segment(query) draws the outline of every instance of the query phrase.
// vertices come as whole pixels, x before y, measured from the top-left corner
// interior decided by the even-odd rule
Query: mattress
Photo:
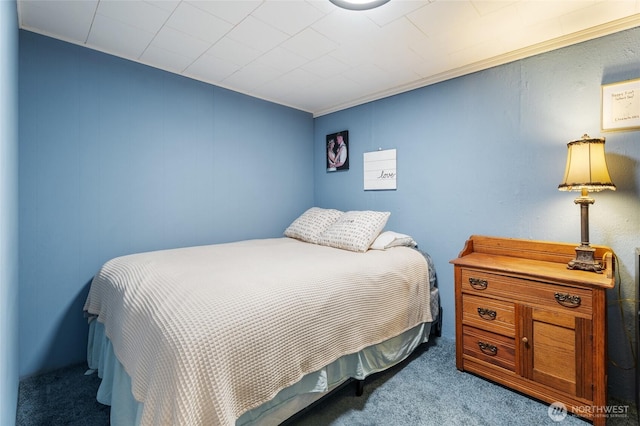
[[[370,375],[382,371],[395,365],[406,359],[419,345],[428,341],[433,330],[433,323],[423,323],[389,340],[362,350],[357,353],[344,356],[318,371],[307,374],[298,382],[282,390],[271,400],[243,414],[236,422],[236,426],[274,426],[280,424],[292,416],[328,394],[350,379],[364,379]],[[131,393],[131,379],[113,352],[112,344],[104,333],[104,325],[93,319],[89,325],[89,334],[87,358],[90,369],[102,379],[96,398],[100,403],[111,406],[110,426],[139,426],[144,405],[136,400]],[[438,290],[434,287],[432,294],[433,311],[438,312]]]
[[[358,253],[305,243],[286,237],[136,254],[119,258],[106,263],[94,279],[85,306],[86,313],[104,325],[104,333],[131,384],[133,398],[144,403],[137,413],[139,424],[234,424],[241,415],[274,399],[278,393],[341,358],[395,337],[432,320],[428,264],[422,254],[412,248],[400,247],[389,250]]]

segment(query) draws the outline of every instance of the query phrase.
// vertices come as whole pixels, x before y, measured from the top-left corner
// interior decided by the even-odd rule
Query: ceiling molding
[[[550,3],[531,0],[504,3],[483,2],[479,11],[474,0],[451,2],[416,1],[407,6],[398,1],[368,12],[345,11],[326,1],[296,1],[295,7],[278,2],[208,2],[196,7],[186,1],[137,0],[129,2],[39,2],[17,0],[19,28],[184,77],[309,113],[318,117],[483,70],[640,26],[640,0],[628,1],[559,0]],[[427,76],[426,70],[437,65],[432,58],[455,61],[458,67]],[[486,57],[500,51],[501,41],[516,50],[490,57]],[[453,29],[445,23],[454,18],[466,27]],[[581,30],[559,37],[565,25]],[[531,46],[524,45],[532,37],[544,41]],[[522,36],[511,41],[516,32]],[[532,17],[521,18],[530,11]]]
[[[613,21],[581,31],[514,51],[431,76],[402,86],[398,86],[391,89],[375,93],[370,96],[356,99],[351,102],[313,113],[314,118],[406,92],[438,83],[451,79],[530,57],[601,37],[640,26],[640,13]]]

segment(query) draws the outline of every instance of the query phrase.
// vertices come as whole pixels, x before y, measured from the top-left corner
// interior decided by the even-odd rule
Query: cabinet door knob
[[[526,344],[527,342],[528,344],[528,339],[527,337],[523,337],[522,340],[522,342]]]

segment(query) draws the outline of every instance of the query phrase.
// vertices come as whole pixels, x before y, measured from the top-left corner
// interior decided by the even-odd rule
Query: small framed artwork
[[[640,129],[640,79],[634,79],[610,84],[602,85],[602,108],[601,112],[602,124],[602,130],[607,131]]]
[[[393,190],[397,189],[397,171],[396,160],[397,156],[396,149],[389,149],[363,153],[364,185],[364,190]]]
[[[326,136],[326,168],[327,172],[332,172],[345,170],[349,170],[349,157],[348,153],[349,147],[349,142],[348,131],[344,130],[336,133],[330,134]]]

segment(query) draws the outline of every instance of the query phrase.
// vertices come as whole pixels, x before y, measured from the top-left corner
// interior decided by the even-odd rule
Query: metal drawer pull
[[[483,319],[491,321],[496,319],[496,315],[497,315],[496,311],[480,307],[478,307],[477,310],[479,316]]]
[[[567,294],[563,294],[556,292],[554,296],[556,301],[561,305],[570,308],[575,308],[581,306],[581,300],[580,296]]]
[[[470,285],[475,289],[479,290],[483,290],[487,288],[488,284],[487,280],[475,278],[470,277],[469,280]]]
[[[481,351],[486,354],[492,356],[493,356],[497,355],[498,348],[495,346],[491,344],[486,342],[478,341],[478,345]]]

